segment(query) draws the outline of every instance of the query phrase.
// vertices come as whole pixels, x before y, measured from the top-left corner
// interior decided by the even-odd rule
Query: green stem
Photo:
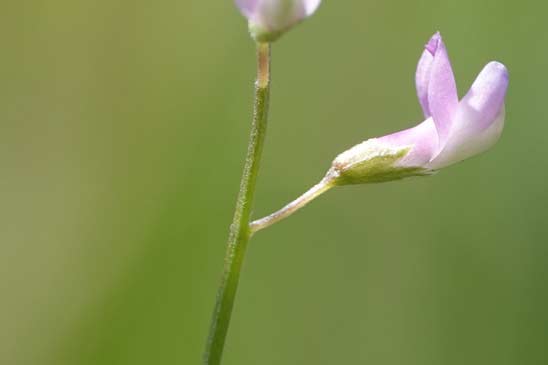
[[[257,51],[258,66],[255,88],[254,114],[246,160],[233,220],[230,231],[221,282],[218,290],[215,307],[212,317],[209,334],[203,359],[203,365],[215,365],[220,364],[238,285],[240,275],[250,235],[249,224],[259,166],[266,132],[269,96],[270,92],[270,43],[257,43]]]
[[[265,217],[256,220],[250,223],[251,234],[268,227],[288,217],[321,195],[335,186],[338,174],[335,170],[331,169],[322,180],[296,199],[277,211]]]

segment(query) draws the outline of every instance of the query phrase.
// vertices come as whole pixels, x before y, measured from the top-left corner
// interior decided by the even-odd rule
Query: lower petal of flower
[[[435,169],[441,168],[460,161],[485,151],[494,145],[500,137],[504,124],[505,113],[504,108],[504,101],[508,84],[508,73],[505,66],[497,62],[489,62],[480,73],[464,98],[459,103],[446,141],[438,155],[433,159],[428,166]]]
[[[504,105],[487,129],[477,130],[463,128],[453,131],[450,138],[443,149],[430,163],[426,165],[429,169],[436,170],[448,166],[484,152],[491,148],[500,138],[504,126],[505,116],[505,110]],[[464,108],[459,108],[456,118],[457,122],[469,116],[469,112],[464,111]]]
[[[423,167],[429,163],[438,148],[439,139],[436,127],[432,119],[430,118],[414,127],[385,136],[378,139],[379,143],[395,148],[409,147],[409,152],[397,162],[399,166],[412,167]]]

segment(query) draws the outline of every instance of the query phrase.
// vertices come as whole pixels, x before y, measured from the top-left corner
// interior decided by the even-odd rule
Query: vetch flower
[[[328,175],[338,185],[388,181],[413,176],[430,174],[435,171],[483,152],[493,146],[498,140],[503,130],[505,115],[504,101],[508,84],[508,71],[504,65],[494,61],[487,64],[479,74],[466,95],[459,102],[454,76],[446,49],[440,34],[436,33],[427,44],[418,64],[416,75],[416,86],[419,102],[427,119],[415,127],[379,138],[370,139],[349,149],[336,158]]]
[[[256,40],[262,42],[270,42],[275,40],[285,32],[295,25],[314,13],[320,5],[321,0],[236,0],[236,4],[241,12],[249,21],[249,27],[252,37]]]

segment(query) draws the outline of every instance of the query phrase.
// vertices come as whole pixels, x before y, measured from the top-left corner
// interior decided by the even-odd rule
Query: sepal
[[[330,171],[335,176],[334,180],[337,185],[343,185],[373,183],[377,183],[398,180],[408,177],[430,175],[434,171],[420,167],[411,167],[398,164],[410,151],[413,146],[392,147],[379,143],[377,139],[370,139],[361,143],[342,153],[334,160]]]

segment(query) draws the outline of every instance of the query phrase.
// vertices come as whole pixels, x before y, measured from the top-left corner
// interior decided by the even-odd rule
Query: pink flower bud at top
[[[263,42],[271,42],[275,40],[292,27],[314,13],[320,5],[321,0],[236,0],[236,4],[243,15],[248,19],[250,32],[252,36],[256,41]]]

